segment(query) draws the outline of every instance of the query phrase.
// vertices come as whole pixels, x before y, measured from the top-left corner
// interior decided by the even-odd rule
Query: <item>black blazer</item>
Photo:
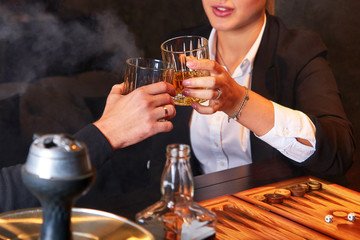
[[[318,35],[312,32],[287,29],[280,19],[267,14],[267,22],[259,49],[255,58],[253,71],[252,90],[268,99],[286,107],[301,111],[308,115],[315,125],[316,129],[316,151],[311,157],[301,164],[287,158],[278,151],[251,133],[251,149],[253,162],[263,161],[272,158],[282,158],[289,162],[307,169],[309,173],[325,177],[343,175],[353,163],[355,142],[351,125],[344,112],[336,82],[326,60],[327,49]],[[158,134],[152,138],[152,165],[161,167],[163,163],[157,161],[165,158],[165,146],[170,143],[180,142],[190,144],[189,121],[192,111],[191,107],[176,106],[177,114],[173,120],[174,128],[171,132]],[[176,35],[199,35],[208,38],[211,30],[211,25],[180,32]],[[192,161],[194,174],[201,174],[196,157],[192,155]]]

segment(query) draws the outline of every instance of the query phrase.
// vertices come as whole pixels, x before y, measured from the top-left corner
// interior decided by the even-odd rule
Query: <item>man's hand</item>
[[[175,96],[175,89],[171,84],[164,82],[159,82],[141,87],[126,95],[122,95],[124,90],[124,84],[114,85],[107,99],[106,105],[103,114],[99,120],[93,124],[105,135],[113,149],[123,148],[141,141],[151,136],[161,132],[168,132],[172,130],[173,126],[170,121],[158,121],[161,119],[170,119],[174,117],[176,113],[173,100],[170,96]]]

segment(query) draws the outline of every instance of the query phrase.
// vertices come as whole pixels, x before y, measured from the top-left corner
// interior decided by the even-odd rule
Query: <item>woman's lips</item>
[[[233,8],[231,8],[220,6],[215,6],[213,7],[212,8],[213,12],[215,16],[220,17],[226,17],[230,15],[233,11]]]

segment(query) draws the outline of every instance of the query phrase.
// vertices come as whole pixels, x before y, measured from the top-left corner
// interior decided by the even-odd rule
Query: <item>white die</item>
[[[325,221],[328,223],[332,223],[333,221],[333,216],[332,215],[328,215],[325,217]]]
[[[355,213],[349,213],[348,216],[348,220],[352,222],[356,220],[356,216]]]

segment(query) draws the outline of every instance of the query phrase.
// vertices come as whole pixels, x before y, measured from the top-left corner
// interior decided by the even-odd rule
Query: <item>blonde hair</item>
[[[267,0],[266,3],[266,7],[265,5],[267,12],[268,10],[268,13],[273,15],[275,13],[275,9],[274,2],[276,0]]]

